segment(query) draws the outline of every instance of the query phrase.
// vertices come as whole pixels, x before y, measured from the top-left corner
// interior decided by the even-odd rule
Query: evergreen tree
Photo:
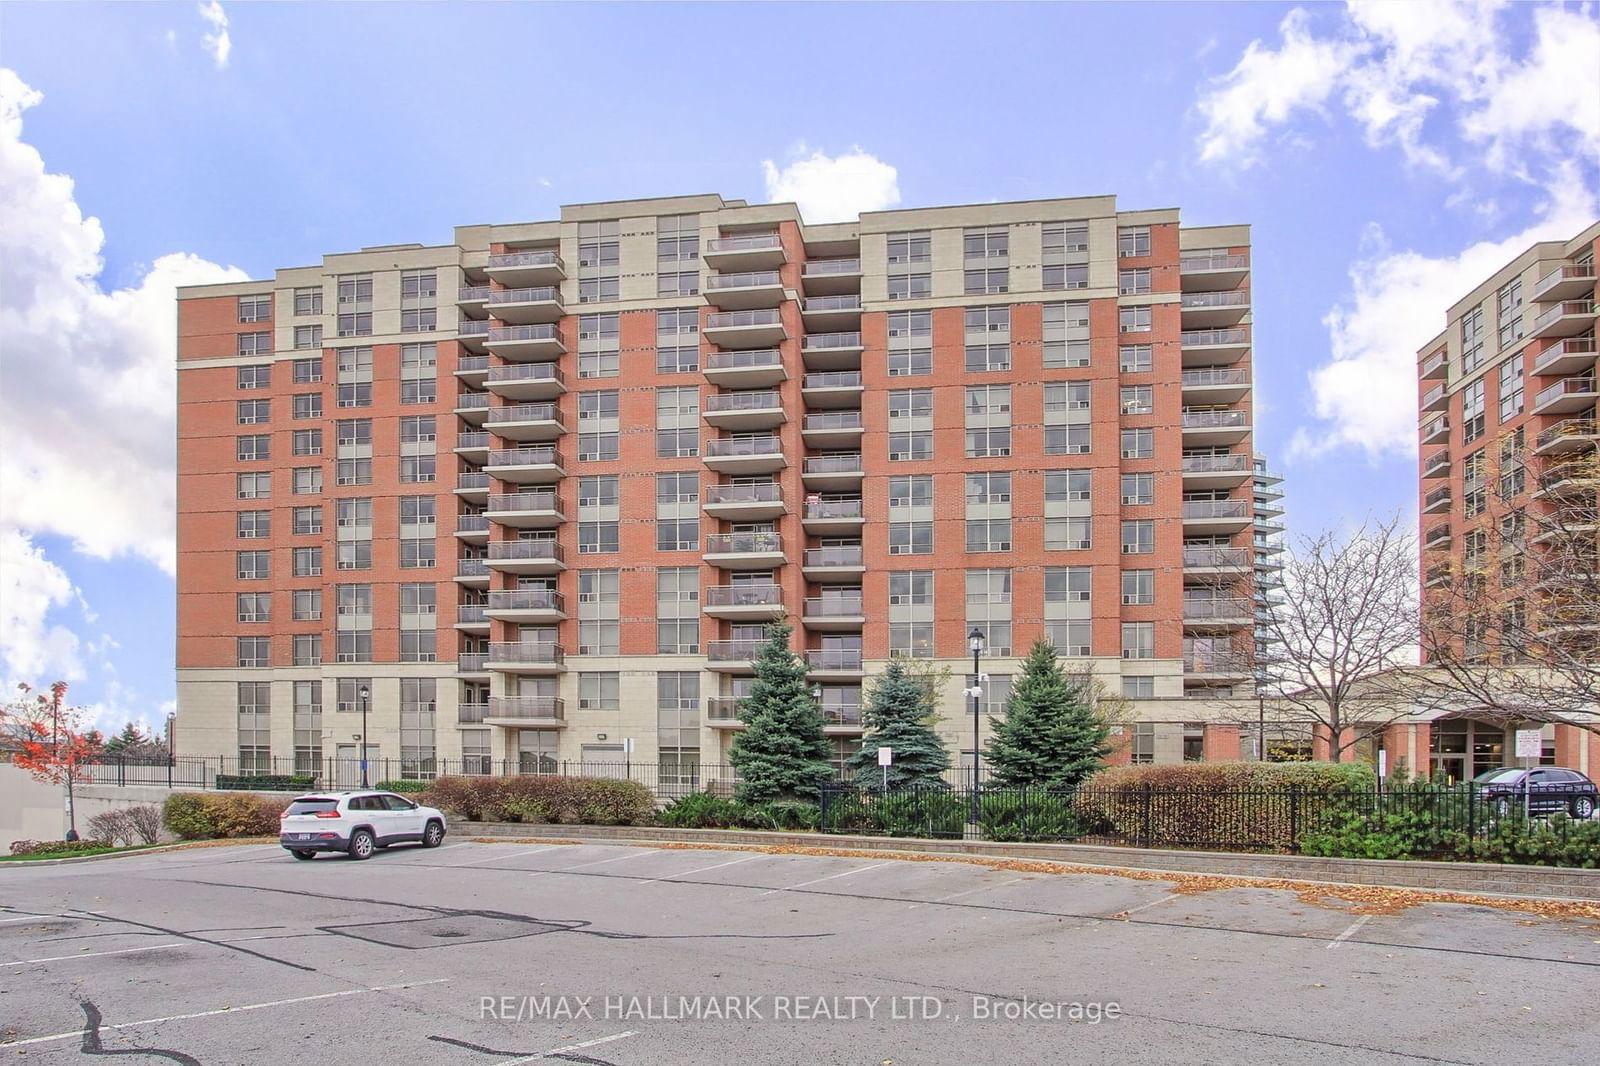
[[[1086,675],[1075,677],[1066,675],[1051,644],[1041,639],[1033,645],[1009,696],[1003,719],[989,718],[993,732],[986,752],[992,780],[1005,788],[1071,789],[1100,769],[1111,748],[1109,727],[1095,708],[1095,682]]]
[[[937,713],[927,686],[909,673],[897,657],[872,685],[861,715],[866,731],[861,749],[847,760],[862,787],[874,790],[883,788],[884,772],[877,762],[878,747],[892,748],[892,762],[887,772],[888,789],[947,787],[943,776],[950,764],[949,751],[931,725]]]
[[[119,754],[128,753],[137,749],[145,743],[146,739],[137,724],[130,721],[123,728],[121,732],[106,741],[104,745],[105,751],[110,754]]]
[[[831,776],[830,751],[820,710],[808,687],[804,662],[788,646],[791,625],[777,622],[769,627],[767,641],[755,659],[755,681],[748,695],[740,701],[740,716],[747,726],[734,740],[728,757],[741,778],[734,793],[739,802],[756,803],[779,799],[817,800],[819,786]]]

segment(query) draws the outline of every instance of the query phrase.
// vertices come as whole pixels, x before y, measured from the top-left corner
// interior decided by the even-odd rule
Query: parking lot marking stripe
[[[647,880],[640,883],[638,887],[662,881],[669,881],[708,871],[742,863],[765,857],[765,855],[752,855],[744,858],[729,861]]]
[[[130,1028],[141,1026],[227,1015],[356,995],[407,989],[449,982],[449,977],[391,985],[349,989],[320,994],[155,1018],[112,1024],[104,1024],[99,1027],[100,1032]],[[81,1038],[84,1031],[80,1028],[69,1032],[0,1043],[0,1050],[42,1043]]]
[[[464,868],[487,863],[496,862],[523,855],[528,855],[556,849],[559,845],[550,845],[537,848],[511,852],[507,854],[502,854],[458,864],[448,864],[448,868]]]
[[[541,1053],[502,1061],[493,1066],[518,1066],[554,1056],[567,1054],[638,1035],[633,1031],[628,1031],[548,1050]]]
[[[794,890],[877,868],[891,864],[892,860],[869,865],[805,882],[799,884],[772,889],[762,893],[762,896],[778,892]]]
[[[1120,915],[1125,916],[1142,911],[1178,898],[1177,896],[1168,894],[1135,907],[1119,912]]]
[[[921,901],[913,903],[907,909],[913,909],[924,905],[941,903],[991,889],[995,889],[1026,880],[1026,877],[1016,877],[995,885],[983,885],[970,889],[954,893],[929,901]]]
[[[0,924],[29,920],[39,920],[50,917],[49,915],[24,915],[17,917],[0,919]]]
[[[107,956],[168,949],[186,946],[182,943],[169,943],[124,949],[21,960],[2,962],[0,966],[14,966]]]
[[[623,860],[649,855],[658,854],[656,851],[646,850],[627,855],[617,856],[606,859],[553,870],[529,871],[531,876],[540,876],[546,874],[559,873],[571,871]]]
[[[1372,915],[1362,915],[1327,945],[1327,950],[1331,950],[1336,948],[1360,929],[1371,919]]]

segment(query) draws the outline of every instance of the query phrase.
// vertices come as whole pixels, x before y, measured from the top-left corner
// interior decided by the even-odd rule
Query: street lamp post
[[[981,629],[974,627],[969,634],[969,642],[973,655],[972,687],[970,691],[972,697],[973,717],[972,805],[972,818],[975,823],[978,819],[978,797],[980,777],[980,721],[982,686],[980,670],[980,655],[984,646],[984,635]]]
[[[368,741],[367,737],[368,719],[369,691],[368,687],[364,685],[359,689],[362,709],[360,750],[361,788],[369,788],[368,771]]]

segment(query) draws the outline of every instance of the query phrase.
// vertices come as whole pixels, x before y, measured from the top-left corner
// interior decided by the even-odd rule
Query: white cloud
[[[1290,459],[1314,455],[1341,446],[1360,448],[1372,458],[1393,454],[1413,454],[1416,449],[1416,352],[1444,327],[1445,310],[1535,241],[1570,238],[1593,221],[1600,209],[1593,191],[1585,187],[1576,164],[1562,167],[1536,223],[1501,240],[1478,242],[1453,255],[1432,258],[1413,251],[1392,249],[1376,224],[1368,228],[1365,254],[1349,271],[1353,295],[1323,319],[1330,335],[1332,359],[1309,374],[1313,413],[1322,425],[1300,428],[1291,442]]]
[[[219,0],[205,0],[197,5],[200,17],[212,27],[202,35],[202,47],[212,58],[218,70],[228,67],[231,51],[231,37],[229,31],[229,19]]]
[[[6,699],[21,680],[39,687],[55,680],[75,680],[84,676],[79,637],[68,628],[48,621],[51,612],[72,605],[79,595],[67,574],[50,561],[26,534],[17,529],[0,529],[0,661],[3,665]]]
[[[855,145],[845,153],[831,157],[819,150],[809,151],[803,143],[796,148],[789,163],[780,169],[771,159],[761,162],[769,202],[795,202],[807,222],[835,222],[855,219],[862,212],[889,209],[901,203],[896,169]]]

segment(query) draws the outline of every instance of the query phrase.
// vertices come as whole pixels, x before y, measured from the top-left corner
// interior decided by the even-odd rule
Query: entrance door
[[[336,758],[333,770],[333,782],[329,787],[340,789],[355,789],[360,787],[362,777],[358,745],[354,743],[339,743],[336,748]],[[376,769],[379,756],[379,749],[377,745],[367,745],[366,750],[369,767],[368,784],[375,784],[371,773]]]

